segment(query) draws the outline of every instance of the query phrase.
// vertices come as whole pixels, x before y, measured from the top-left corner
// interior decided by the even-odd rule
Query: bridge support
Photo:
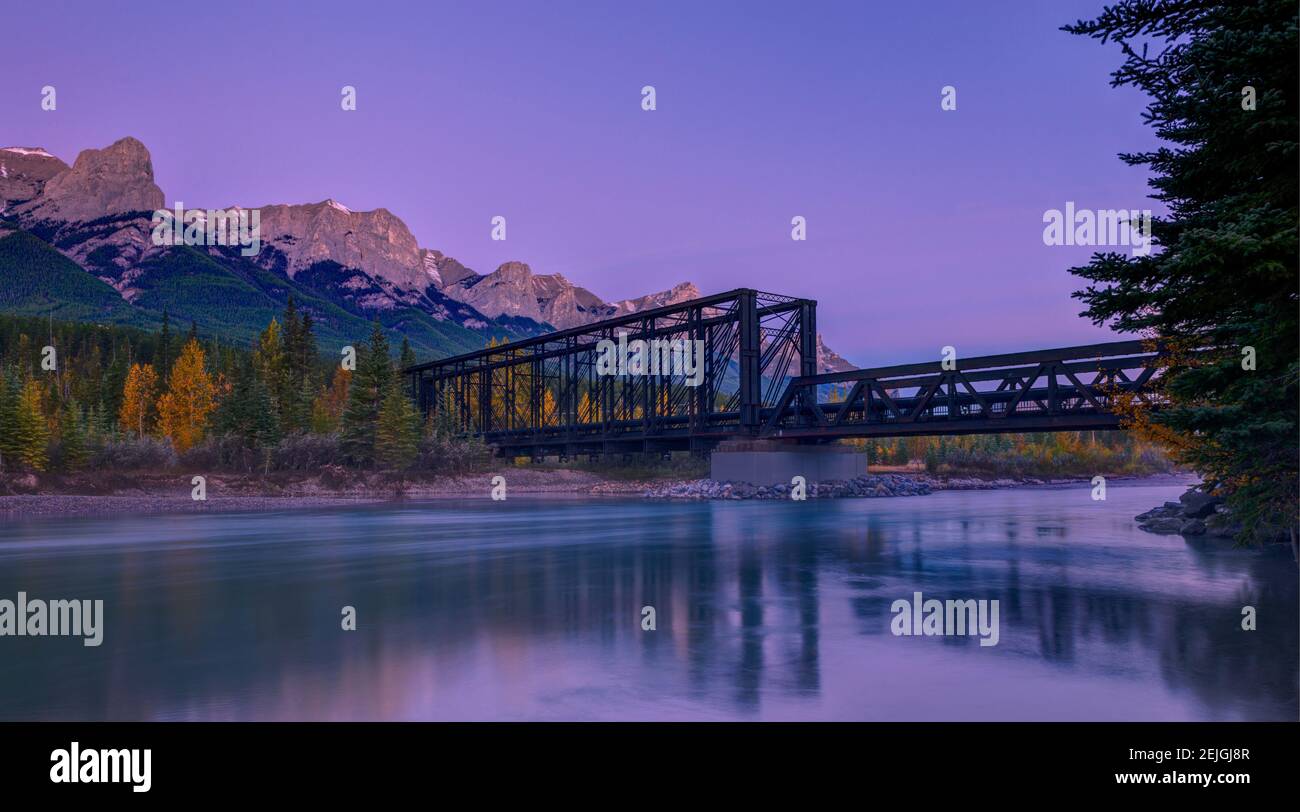
[[[793,476],[802,476],[807,483],[835,480],[847,480],[867,473],[867,457],[865,453],[849,447],[832,444],[820,445],[802,445],[788,441],[739,439],[723,441],[711,454],[711,478],[720,481],[745,482],[761,486],[790,483]]]

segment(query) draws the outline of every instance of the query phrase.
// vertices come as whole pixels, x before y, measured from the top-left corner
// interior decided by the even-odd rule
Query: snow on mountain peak
[[[8,147],[0,148],[0,151],[13,153],[23,155],[33,155],[41,157],[55,157],[44,149],[40,148]]]

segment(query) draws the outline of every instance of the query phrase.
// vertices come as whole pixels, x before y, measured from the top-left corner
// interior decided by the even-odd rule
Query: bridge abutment
[[[711,455],[710,478],[720,481],[745,482],[760,486],[789,483],[794,476],[801,476],[809,483],[834,480],[847,480],[867,473],[867,458],[865,453],[854,448],[834,444],[820,445],[801,445],[794,442],[769,439],[737,439],[721,442]]]

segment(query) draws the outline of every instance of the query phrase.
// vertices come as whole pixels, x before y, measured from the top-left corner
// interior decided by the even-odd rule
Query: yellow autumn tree
[[[540,417],[542,425],[547,426],[559,425],[560,419],[556,399],[550,388],[543,390],[543,394]]]
[[[132,364],[124,384],[122,401],[118,416],[119,424],[123,430],[144,436],[150,421],[158,380],[154,367],[150,364]]]
[[[184,347],[169,376],[168,390],[158,401],[159,426],[162,433],[170,439],[178,452],[185,452],[203,438],[209,416],[216,407],[216,387],[211,375],[205,370],[205,355],[197,340],[191,339]]]
[[[352,374],[350,370],[340,367],[335,370],[331,385],[327,388],[323,387],[313,403],[311,422],[313,432],[324,434],[334,432],[338,428],[342,414],[347,404]]]

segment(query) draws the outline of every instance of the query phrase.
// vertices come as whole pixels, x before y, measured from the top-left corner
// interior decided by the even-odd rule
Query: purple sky
[[[337,200],[354,209],[388,208],[407,222],[423,246],[440,249],[485,274],[507,259],[525,260],[538,273],[559,272],[607,299],[635,296],[691,279],[706,293],[744,286],[818,299],[820,328],[829,344],[860,365],[925,360],[952,344],[961,356],[1105,340],[1114,336],[1081,320],[1068,267],[1086,260],[1091,249],[1042,245],[1043,212],[1072,200],[1081,208],[1149,208],[1144,171],[1123,166],[1115,154],[1155,143],[1141,121],[1142,96],[1107,85],[1119,51],[1056,30],[1064,23],[1095,15],[1103,1],[889,3],[517,3],[467,4],[315,2],[292,11],[236,2],[130,9],[45,1],[7,10],[5,48],[5,79],[0,84],[0,145],[43,146],[71,163],[78,151],[133,134],[149,147],[166,200],[200,207]],[[40,111],[40,87],[57,87],[58,111]],[[358,111],[340,111],[341,86],[357,87]],[[490,240],[490,218],[507,216],[508,241]],[[790,240],[790,219],[807,217],[808,241]],[[957,111],[940,111],[942,86],[957,87]],[[658,110],[642,111],[640,88],[657,87]]]

